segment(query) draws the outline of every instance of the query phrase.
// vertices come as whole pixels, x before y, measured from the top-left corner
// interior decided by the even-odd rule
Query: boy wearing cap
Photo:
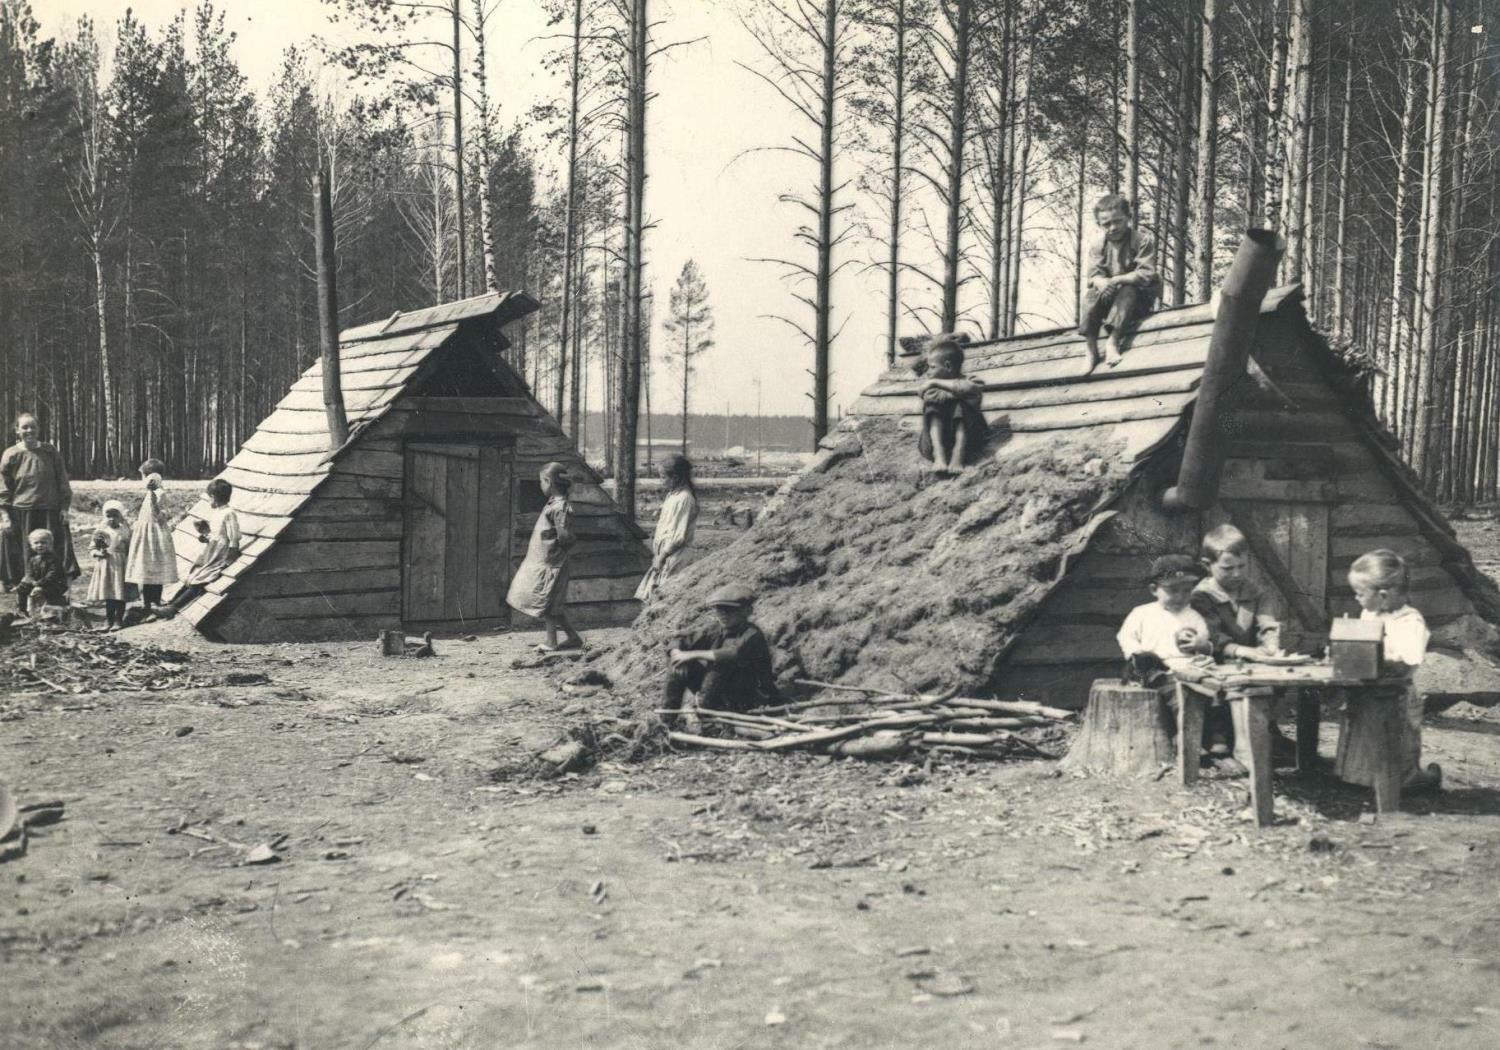
[[[779,699],[769,645],[762,631],[749,620],[755,596],[747,587],[729,584],[712,594],[707,603],[716,616],[717,626],[677,640],[669,649],[671,670],[666,683],[664,708],[670,723],[681,708],[687,691],[695,693],[698,706],[708,709],[743,712]]]
[[[1153,560],[1148,583],[1156,601],[1134,608],[1128,615],[1116,637],[1127,660],[1139,653],[1151,653],[1163,661],[1170,670],[1189,665],[1195,656],[1212,652],[1209,628],[1205,620],[1190,604],[1194,588],[1201,576],[1201,567],[1193,559],[1182,555],[1167,555]]]

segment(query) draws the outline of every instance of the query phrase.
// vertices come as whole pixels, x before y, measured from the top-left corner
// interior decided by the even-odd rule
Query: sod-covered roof
[[[538,309],[539,303],[523,292],[491,293],[422,310],[395,313],[386,319],[349,329],[340,335],[341,382],[349,427],[349,440],[337,450],[329,450],[321,361],[312,364],[218,476],[234,485],[233,506],[243,533],[241,556],[205,594],[188,605],[182,613],[196,625],[217,607],[231,584],[271,550],[279,536],[332,471],[337,462],[357,449],[361,435],[382,418],[402,395],[438,366],[443,350],[465,322],[482,322],[492,328],[497,349],[506,345],[499,328]],[[185,577],[202,545],[192,527],[193,518],[206,516],[210,505],[202,499],[174,531],[180,577]],[[517,397],[528,396],[523,380],[511,374]],[[497,356],[494,367],[509,372]]]

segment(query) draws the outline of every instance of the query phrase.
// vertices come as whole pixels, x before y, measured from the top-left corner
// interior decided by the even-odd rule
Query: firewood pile
[[[683,747],[744,751],[810,751],[868,759],[893,759],[925,754],[981,759],[1017,757],[1057,758],[1058,754],[1041,745],[1061,739],[1063,727],[1074,720],[1074,712],[1030,702],[902,693],[802,680],[796,683],[823,691],[814,699],[743,713],[698,709],[691,712],[701,726],[701,731],[670,730],[668,740]]]
[[[15,696],[76,695],[112,691],[157,691],[203,684],[191,679],[188,654],[155,646],[129,644],[111,635],[57,627],[32,625],[11,627],[6,645],[0,646],[0,693]]]

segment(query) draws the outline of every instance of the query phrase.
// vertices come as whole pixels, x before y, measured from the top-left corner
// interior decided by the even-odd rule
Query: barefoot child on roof
[[[1212,649],[1208,624],[1189,604],[1194,587],[1202,575],[1201,567],[1192,558],[1182,555],[1165,555],[1152,561],[1147,584],[1156,601],[1136,607],[1129,613],[1117,635],[1117,640],[1126,659],[1137,665],[1144,656],[1155,657],[1170,670],[1185,668],[1198,657],[1210,654]]]
[[[1403,790],[1437,789],[1441,784],[1441,769],[1435,762],[1423,769],[1420,762],[1423,701],[1414,681],[1414,673],[1423,661],[1430,636],[1423,615],[1408,603],[1409,570],[1401,556],[1387,549],[1378,549],[1357,557],[1349,570],[1348,579],[1361,610],[1360,619],[1384,621],[1383,658],[1386,676],[1398,678],[1406,713],[1403,765],[1405,780]],[[1347,714],[1337,750],[1336,774],[1340,780],[1373,787],[1378,771],[1369,767],[1368,753],[1350,750]]]
[[[932,462],[938,475],[957,474],[969,462],[982,452],[987,434],[987,423],[980,408],[983,388],[977,383],[963,376],[964,352],[959,336],[949,333],[935,337],[927,350],[925,377],[918,389],[923,402],[923,418],[919,444],[920,455]]]
[[[687,691],[695,694],[698,708],[741,713],[781,699],[776,685],[769,644],[760,628],[750,621],[755,596],[748,588],[731,584],[711,594],[708,603],[717,621],[714,626],[674,641],[668,651],[671,668],[666,682],[664,706],[669,724],[682,707]]]
[[[1104,235],[1092,253],[1079,333],[1086,338],[1090,370],[1099,364],[1098,337],[1102,329],[1108,332],[1104,361],[1112,369],[1122,361],[1122,341],[1137,321],[1149,314],[1161,290],[1161,280],[1156,270],[1154,241],[1149,234],[1133,226],[1131,204],[1122,195],[1110,194],[1099,199],[1095,206],[1095,218]]]

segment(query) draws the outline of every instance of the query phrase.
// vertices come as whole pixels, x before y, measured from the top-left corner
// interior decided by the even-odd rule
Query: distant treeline
[[[791,451],[804,452],[812,449],[812,422],[810,418],[793,416],[765,416],[758,421],[754,415],[690,414],[688,421],[690,452],[715,452],[727,448],[741,447],[752,451],[758,447],[780,447]],[[679,442],[681,431],[681,414],[653,413],[649,421],[649,436],[656,442]],[[603,414],[589,411],[583,436],[587,448],[601,449],[605,433]],[[648,436],[648,418],[643,414],[641,418],[640,438],[643,442]]]

